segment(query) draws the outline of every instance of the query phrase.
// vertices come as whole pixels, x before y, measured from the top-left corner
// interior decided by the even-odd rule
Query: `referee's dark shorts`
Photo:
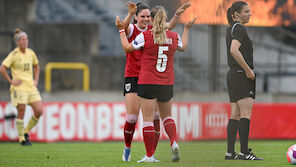
[[[166,102],[170,100],[173,96],[173,85],[161,85],[143,84],[139,84],[138,87],[138,96],[143,97],[141,98],[151,99],[155,99],[155,98],[160,102]]]
[[[236,102],[244,98],[250,97],[254,99],[255,99],[256,90],[255,92],[256,79],[252,80],[246,77],[245,71],[241,69],[234,68],[230,68],[230,69],[227,74],[227,84],[230,101],[231,102]]]

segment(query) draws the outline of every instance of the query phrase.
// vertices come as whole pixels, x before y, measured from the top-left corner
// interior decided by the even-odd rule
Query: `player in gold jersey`
[[[40,71],[36,55],[32,49],[28,48],[28,38],[27,34],[19,29],[16,29],[15,32],[14,39],[18,47],[13,50],[9,54],[4,60],[0,68],[0,71],[2,75],[11,85],[10,89],[11,101],[14,106],[16,106],[18,112],[16,124],[18,133],[19,141],[21,145],[31,145],[31,141],[29,139],[29,133],[32,128],[37,124],[39,119],[42,114],[43,110],[41,97],[39,92],[37,88],[39,77],[39,73]],[[34,113],[27,124],[25,129],[23,120],[27,103],[32,107]],[[8,75],[7,68],[10,68],[12,78]]]

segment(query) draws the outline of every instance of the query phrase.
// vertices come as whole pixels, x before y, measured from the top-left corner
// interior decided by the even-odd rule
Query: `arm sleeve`
[[[144,48],[145,42],[145,41],[143,33],[141,33],[135,38],[136,39],[132,41],[132,47],[136,50],[138,50],[142,48],[143,46]]]
[[[128,28],[130,29],[130,31],[128,35],[127,34],[127,38],[130,38],[132,36],[134,29],[134,25],[132,24],[130,24]]]
[[[181,37],[180,37],[178,33],[178,48],[182,48],[183,45]]]
[[[246,31],[245,27],[241,26],[243,25],[237,24],[232,28],[231,36],[232,34],[232,38],[238,40],[241,44],[244,40],[244,36],[245,38]]]
[[[33,61],[33,65],[37,65],[39,62],[37,58],[36,53],[32,50]]]
[[[2,63],[2,65],[7,66],[5,67],[10,67],[11,66],[13,62],[13,58],[14,56],[10,53],[4,60]]]

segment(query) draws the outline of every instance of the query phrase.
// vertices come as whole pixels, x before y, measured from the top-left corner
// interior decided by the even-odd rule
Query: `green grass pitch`
[[[242,167],[276,167],[291,166],[286,159],[286,150],[296,142],[292,140],[253,140],[249,142],[249,145],[257,156],[264,158],[263,161],[224,160],[224,156],[226,149],[226,141],[206,141],[184,142],[179,142],[181,159],[180,162],[171,162],[170,155],[171,157],[169,142],[167,141],[161,141],[158,146],[155,156],[162,162],[158,163],[137,163],[136,161],[142,158],[145,154],[145,150],[143,142],[134,142],[132,145],[132,162],[122,162],[121,158],[124,144],[123,142],[102,142],[98,143],[90,142],[69,142],[47,143],[39,143],[33,142],[33,146],[21,146],[15,142],[0,142],[0,166],[11,167],[21,166],[22,167],[32,167],[36,166],[47,167],[56,167],[60,166],[65,167],[96,167],[137,167],[141,166],[162,167],[229,167],[229,166],[233,167],[237,166]],[[239,153],[239,143],[236,143],[236,149]]]

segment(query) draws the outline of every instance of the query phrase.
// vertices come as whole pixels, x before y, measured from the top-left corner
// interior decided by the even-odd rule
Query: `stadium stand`
[[[0,16],[5,24],[0,24],[0,30],[11,31],[16,27],[21,27],[29,33],[31,33],[30,45],[37,53],[40,60],[41,66],[45,66],[46,62],[53,61],[81,61],[86,63],[90,66],[91,77],[90,86],[91,90],[121,90],[125,58],[114,23],[115,16],[118,15],[122,18],[126,15],[127,11],[125,4],[128,1],[90,0],[79,0],[75,1],[67,0],[31,0],[27,1],[21,1],[22,5],[28,7],[17,15],[17,25],[12,21],[16,15],[4,10],[4,14]],[[227,68],[225,40],[225,32],[226,26],[217,26],[218,34],[215,38],[212,38],[212,25],[195,25],[190,32],[189,44],[187,52],[176,54],[176,62],[175,66],[176,74],[176,92],[185,92],[183,91],[204,93],[209,92],[226,92],[226,76]],[[257,92],[296,93],[296,88],[293,86],[296,80],[296,63],[295,32],[282,27],[248,27],[248,31],[254,43],[254,59],[257,75]],[[75,79],[76,73],[73,74],[66,72],[53,73],[53,79],[57,80],[53,85],[53,91],[60,89],[74,89],[82,85],[75,85]],[[1,6],[12,6],[21,2],[18,0],[13,0],[7,1],[1,0]],[[215,63],[212,58],[213,49],[211,46],[215,41],[212,39],[216,39],[217,48],[217,55]],[[40,84],[44,85],[44,68],[41,69]],[[2,46],[11,43],[1,36],[0,41]],[[0,51],[1,61],[8,52],[7,49]],[[179,24],[174,30],[181,34],[183,26]],[[147,4],[153,4],[151,0],[147,0]],[[217,85],[214,91],[213,85]],[[213,67],[218,68],[213,71]],[[289,75],[279,75],[284,73]],[[44,90],[43,85],[40,90]],[[0,81],[2,84],[3,77]]]

